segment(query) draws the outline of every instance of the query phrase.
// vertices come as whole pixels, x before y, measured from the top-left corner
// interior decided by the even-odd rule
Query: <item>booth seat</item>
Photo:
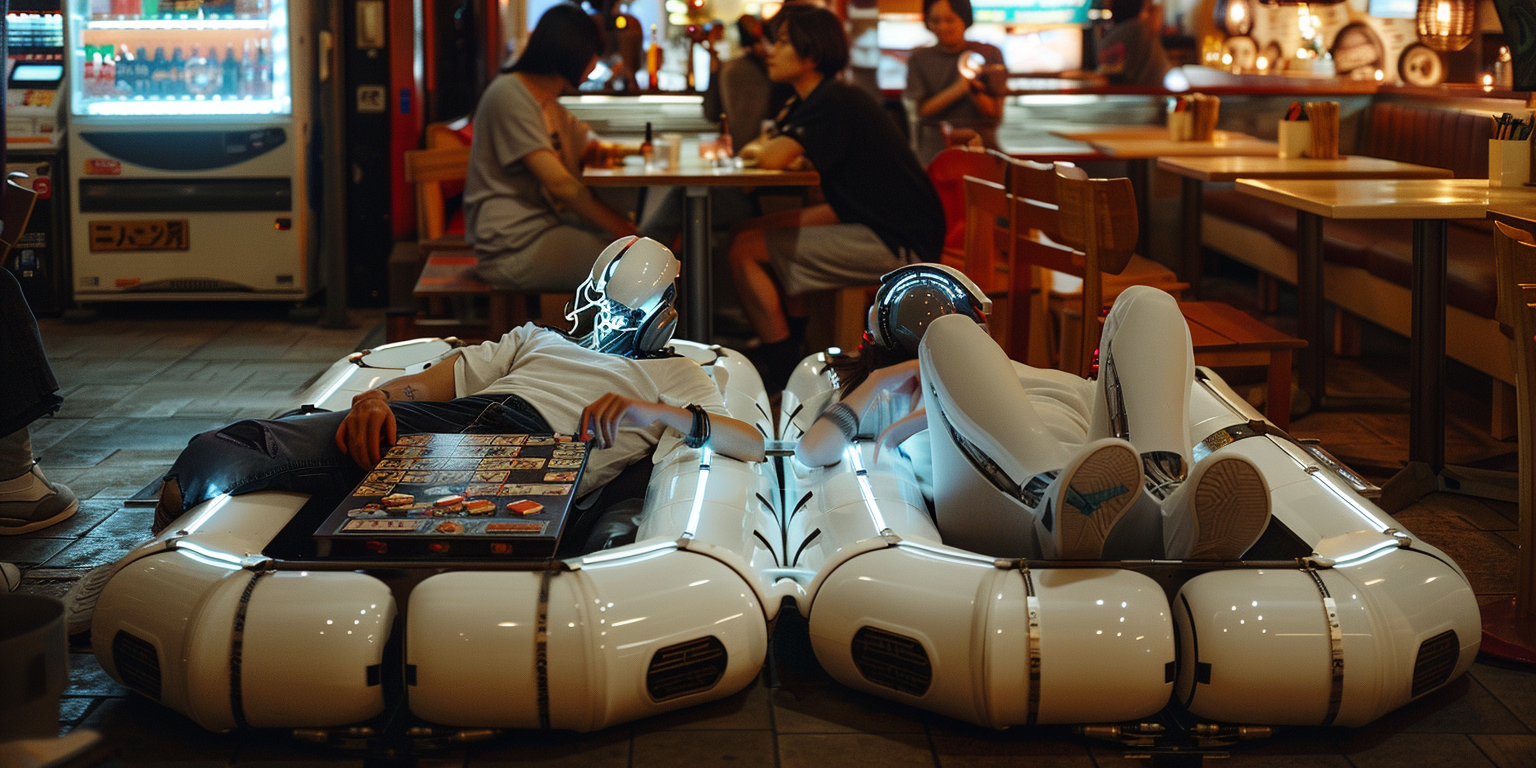
[[[1324,218],[1325,298],[1344,312],[1407,335],[1410,323],[1412,264],[1411,221],[1337,221]],[[1448,228],[1447,324],[1449,356],[1495,378],[1495,422],[1500,420],[1498,405],[1510,396],[1514,377],[1506,339],[1494,318],[1497,292],[1492,229],[1486,220],[1452,222]],[[1486,178],[1491,122],[1486,114],[1457,109],[1377,102],[1370,107],[1369,121],[1356,154],[1451,169],[1457,178]],[[1292,208],[1246,195],[1226,185],[1207,185],[1204,201],[1204,245],[1275,278],[1294,284],[1296,277],[1296,211]]]

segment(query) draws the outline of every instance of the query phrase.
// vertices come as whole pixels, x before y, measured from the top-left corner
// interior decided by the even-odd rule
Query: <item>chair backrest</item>
[[[1079,319],[1082,325],[1075,337],[1080,345],[1075,355],[1079,375],[1088,375],[1098,345],[1100,328],[1098,320],[1103,301],[1102,274],[1108,272],[1117,274],[1123,271],[1134,252],[1138,233],[1135,198],[1129,179],[1090,179],[1082,169],[1059,164],[1055,169],[1057,202],[1060,221],[1060,242],[1082,254],[1081,274],[1083,281]]]
[[[951,147],[938,153],[928,165],[927,173],[938,195],[945,215],[946,229],[945,250],[959,251],[965,247],[966,217],[965,194],[963,179],[967,176],[1001,184],[1004,180],[1003,164],[988,151],[961,147]]]
[[[447,234],[449,214],[446,207],[449,196],[445,191],[445,183],[462,182],[467,174],[470,152],[467,146],[412,150],[405,153],[405,179],[416,187],[418,240],[427,241],[443,238]]]
[[[963,180],[965,222],[963,245],[964,260],[961,270],[986,292],[993,293],[1006,288],[1006,268],[1008,264],[1012,231],[1010,198],[1003,183],[967,176]]]
[[[25,180],[29,178],[24,172],[13,172],[6,177],[3,210],[0,210],[0,266],[8,260],[10,251],[19,241],[25,232],[38,194],[33,188],[16,183],[16,179]]]
[[[1496,222],[1495,252],[1499,292],[1497,320],[1513,329],[1512,347],[1517,391],[1519,490],[1519,548],[1516,572],[1516,604],[1528,607],[1536,596],[1536,493],[1536,477],[1532,474],[1536,463],[1536,401],[1536,239],[1530,233]]]

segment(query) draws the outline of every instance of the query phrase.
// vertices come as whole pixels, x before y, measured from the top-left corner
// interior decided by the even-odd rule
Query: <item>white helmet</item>
[[[576,299],[565,317],[579,326],[589,316],[592,327],[579,339],[582,344],[596,350],[642,357],[658,353],[671,338],[676,326],[677,314],[672,304],[680,263],[667,247],[653,239],[631,236],[617,240],[602,251],[594,262],[590,276],[578,289]]]

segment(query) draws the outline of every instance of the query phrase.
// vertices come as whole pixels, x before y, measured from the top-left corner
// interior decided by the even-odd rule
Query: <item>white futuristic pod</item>
[[[773,587],[768,573],[776,562],[768,542],[783,539],[771,501],[779,497],[777,477],[768,463],[750,464],[681,446],[654,466],[635,543],[564,561],[516,566],[487,562],[484,571],[452,571],[405,583],[387,583],[358,562],[290,562],[264,553],[309,499],[300,493],[266,492],[220,497],[191,509],[159,536],[119,561],[104,588],[93,623],[93,646],[105,670],[116,679],[217,732],[240,727],[327,727],[359,723],[385,710],[384,679],[402,677],[411,711],[427,720],[453,726],[594,729],[731,695],[749,683],[762,667],[768,627],[788,586]],[[305,392],[301,401],[323,411],[347,408],[352,396],[387,380],[423,370],[453,352],[454,341],[419,340],[388,345],[338,361]],[[675,341],[673,348],[705,365],[738,418],[772,432],[761,382],[750,365],[728,350]],[[399,610],[404,651],[386,651]]]
[[[993,728],[1033,722],[1115,722],[1150,716],[1172,702],[1204,720],[1229,723],[1363,725],[1459,677],[1474,661],[1481,635],[1477,601],[1464,575],[1445,554],[1410,534],[1358,492],[1367,486],[1320,448],[1300,444],[1268,423],[1210,370],[1200,368],[1190,395],[1189,421],[1197,460],[1215,451],[1247,457],[1259,467],[1271,490],[1273,517],[1269,530],[1241,562],[1203,563],[1152,559],[1061,564],[1035,560],[997,560],[943,544],[914,473],[949,474],[935,485],[972,486],[964,500],[992,518],[1012,514],[1009,503],[937,428],[917,435],[898,448],[876,452],[870,442],[855,442],[838,465],[813,469],[787,458],[785,544],[795,567],[809,572],[804,602],[816,655],[828,672],[846,685]],[[803,435],[840,386],[827,355],[812,355],[789,382],[779,434]],[[997,414],[968,414],[994,428]]]

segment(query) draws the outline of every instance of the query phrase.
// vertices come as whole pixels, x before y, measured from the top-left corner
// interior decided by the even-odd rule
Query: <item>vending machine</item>
[[[309,132],[310,32],[304,0],[65,0],[70,114],[69,149],[74,297],[76,301],[219,299],[299,301],[308,296],[311,204],[306,181],[305,146]]]
[[[16,276],[33,312],[40,315],[56,314],[66,308],[70,297],[67,214],[63,146],[66,123],[64,116],[64,36],[60,0],[11,0],[6,17],[6,173],[22,172],[37,195],[32,215],[5,265]]]

